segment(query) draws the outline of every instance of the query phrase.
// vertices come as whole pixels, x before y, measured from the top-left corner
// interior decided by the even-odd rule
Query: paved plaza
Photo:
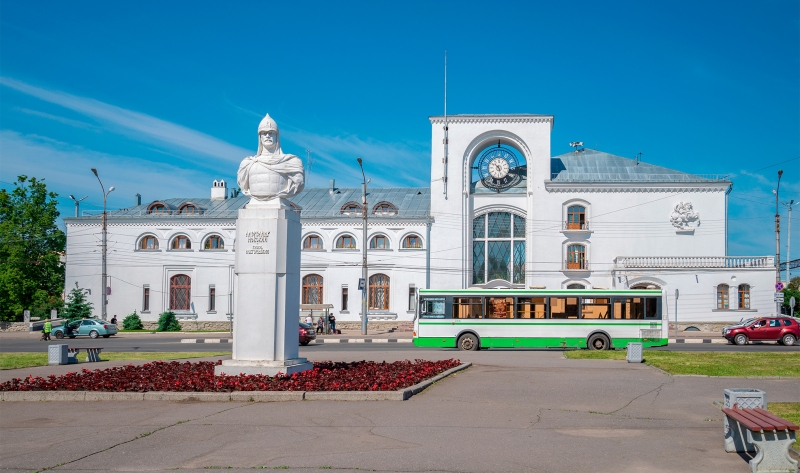
[[[729,379],[669,376],[653,368],[618,361],[567,360],[558,351],[485,351],[479,352],[425,351],[427,359],[456,357],[474,364],[472,368],[446,379],[408,401],[338,402],[313,401],[269,403],[149,402],[5,402],[0,405],[0,468],[9,471],[33,471],[51,467],[56,471],[161,471],[166,470],[197,471],[220,468],[289,467],[289,471],[328,469],[345,471],[484,472],[682,472],[749,472],[745,458],[723,452],[721,411],[714,405],[726,387],[748,387],[766,390],[769,401],[800,402],[800,381],[793,379]],[[318,359],[348,360],[363,359],[364,352],[323,352]],[[391,361],[410,357],[407,351],[370,352],[370,359]]]

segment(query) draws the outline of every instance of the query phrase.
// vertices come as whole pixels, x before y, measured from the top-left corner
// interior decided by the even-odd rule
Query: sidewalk
[[[51,467],[75,471],[102,470],[184,470],[276,468],[299,472],[317,469],[434,472],[634,472],[750,472],[746,459],[723,451],[723,414],[713,403],[722,399],[725,387],[765,389],[771,402],[800,402],[798,380],[773,380],[672,377],[645,365],[603,360],[566,360],[560,352],[534,351],[510,352],[458,352],[426,352],[426,359],[458,358],[475,365],[467,371],[451,376],[405,402],[369,401],[302,401],[273,403],[130,401],[102,402],[0,402],[0,427],[4,440],[0,445],[0,469],[31,471]],[[312,354],[311,359],[355,360],[364,358],[360,350]],[[407,353],[377,352],[373,359],[390,361],[407,357]]]

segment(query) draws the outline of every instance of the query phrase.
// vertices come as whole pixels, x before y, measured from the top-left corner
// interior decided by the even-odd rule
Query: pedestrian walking
[[[44,323],[43,332],[43,340],[47,341],[51,341],[50,335],[52,331],[52,324],[50,320],[48,320]]]
[[[336,320],[335,316],[331,313],[328,317],[329,326],[330,330],[330,333],[335,334],[337,333],[335,326]]]

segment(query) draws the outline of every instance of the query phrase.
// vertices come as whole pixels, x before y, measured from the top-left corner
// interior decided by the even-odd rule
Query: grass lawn
[[[644,350],[644,363],[659,368],[671,374],[687,374],[717,376],[755,377],[764,376],[800,377],[800,353],[794,352],[789,353],[773,352],[744,353],[740,352],[675,352]],[[625,350],[601,351],[576,350],[565,352],[565,356],[570,359],[599,359],[626,360],[626,354]]]
[[[230,352],[101,352],[101,359],[105,361],[128,360],[173,360],[180,359],[230,355]],[[13,369],[47,365],[48,359],[48,353],[39,353],[22,352],[18,353],[0,353],[0,369]],[[79,356],[79,360],[84,361],[86,355],[82,352]]]
[[[800,403],[785,402],[787,403],[768,403],[768,408],[767,410],[773,414],[788,420],[797,425],[800,425]],[[800,450],[800,442],[795,442],[792,447]]]

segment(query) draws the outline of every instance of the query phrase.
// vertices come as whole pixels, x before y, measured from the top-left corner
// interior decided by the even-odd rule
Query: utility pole
[[[107,212],[106,210],[107,196],[116,189],[112,185],[106,193],[97,171],[94,167],[90,169],[99,181],[103,195],[102,233],[102,274],[101,278],[102,282],[101,303],[102,307],[102,319],[107,321],[107,290],[108,286],[107,271]]]
[[[84,196],[84,197],[80,199],[76,199],[73,194],[68,196],[75,202],[75,218],[79,217],[79,208],[80,202],[88,197],[89,196]]]
[[[781,204],[786,205],[788,209],[787,250],[787,254],[786,259],[787,263],[786,272],[787,272],[786,277],[787,285],[791,280],[791,261],[790,252],[791,230],[792,212],[792,208],[795,203],[793,199],[788,202],[789,203],[784,202]]]
[[[779,203],[779,192],[780,180],[784,170],[778,170],[778,180],[775,192],[776,199],[775,224],[776,246],[776,283],[781,282],[780,273],[780,226]],[[780,315],[780,309],[781,303],[776,301],[776,309],[775,316]],[[777,293],[777,286],[776,291]]]
[[[367,249],[368,243],[367,239],[368,221],[367,188],[368,181],[365,176],[362,159],[359,157],[357,160],[361,169],[363,178],[362,187],[363,234],[362,239],[362,278],[364,281],[364,288],[362,292],[362,320],[361,335],[367,335],[368,331],[367,302],[367,296],[369,288],[368,278],[367,255]]]

